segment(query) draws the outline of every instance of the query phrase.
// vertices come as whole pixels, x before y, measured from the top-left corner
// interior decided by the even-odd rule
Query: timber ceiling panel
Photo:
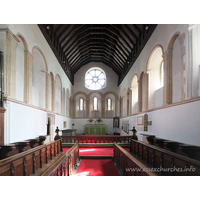
[[[74,74],[84,65],[90,62],[101,62],[112,68],[119,77],[118,81],[118,85],[120,84],[125,76],[128,72],[135,61],[151,35],[157,26],[153,24],[107,24],[38,24],[39,27],[61,65],[66,74],[69,78],[73,85],[74,79]]]

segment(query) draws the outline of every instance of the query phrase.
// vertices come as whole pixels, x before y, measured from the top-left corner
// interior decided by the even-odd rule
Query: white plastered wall
[[[146,112],[136,114],[131,116],[125,117],[120,119],[120,128],[123,121],[129,121],[129,126],[131,130],[134,125],[138,131],[137,134],[139,139],[142,140],[140,133],[152,134],[158,137],[166,139],[173,140],[189,144],[200,145],[200,136],[199,132],[200,126],[200,114],[199,110],[200,102],[199,100],[193,102],[177,105],[171,107],[159,109],[152,110],[151,112]],[[122,82],[119,87],[119,94],[123,94],[123,89],[130,87],[132,78],[134,74],[140,75],[142,71],[146,72],[147,63],[149,58],[150,54],[155,46],[159,45],[163,47],[164,54],[167,50],[168,44],[172,37],[176,33],[185,34],[185,40],[184,44],[186,48],[186,54],[184,57],[186,71],[184,71],[184,77],[186,77],[185,92],[187,87],[187,92],[191,89],[187,85],[187,70],[191,68],[190,64],[191,64],[188,60],[188,29],[189,25],[165,25],[158,25],[134,64],[128,73],[126,77]],[[198,96],[198,88],[199,80],[197,76],[199,75],[198,71],[200,62],[199,53],[200,55],[200,26],[198,25],[193,27],[192,32],[193,32],[192,39],[192,57],[193,61],[192,63],[193,67],[192,74],[193,72],[192,97]],[[144,116],[145,113],[149,114],[148,115],[148,121],[152,121],[152,125],[148,126],[148,132],[144,132],[141,127],[142,126],[137,125],[137,117]],[[197,73],[194,76],[194,70]],[[126,134],[121,131],[121,134]]]
[[[61,131],[63,128],[63,122],[65,121],[67,125],[67,128],[72,128],[71,119],[65,115],[57,114],[49,110],[31,104],[27,104],[22,101],[17,100],[11,101],[7,100],[4,107],[6,108],[5,117],[5,144],[8,144],[12,142],[22,141],[28,139],[34,138],[40,135],[47,135],[47,126],[46,126],[49,114],[55,118],[55,122],[51,131],[51,138],[49,137],[47,141],[54,138],[55,134],[55,130],[57,126]],[[16,24],[6,26],[15,36],[19,33],[24,37],[27,43],[28,51],[32,54],[33,47],[38,47],[43,53],[47,63],[48,69],[48,74],[53,73],[55,80],[55,75],[58,73],[62,81],[62,87],[67,88],[69,92],[69,95],[71,95],[71,83],[61,67],[41,32],[38,26],[33,24],[30,25]],[[6,51],[6,31],[0,33],[0,50]],[[17,60],[17,62],[21,63],[21,60]],[[51,98],[51,95],[48,96]],[[51,105],[49,108],[51,109]]]

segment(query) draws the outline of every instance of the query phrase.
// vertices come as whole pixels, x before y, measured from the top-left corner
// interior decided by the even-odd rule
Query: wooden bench
[[[130,150],[132,155],[133,155],[141,161],[147,166],[160,169],[159,174],[162,175],[169,175],[184,176],[188,175],[191,176],[200,175],[200,161],[195,160],[187,157],[162,148],[139,141],[131,139]]]
[[[156,176],[156,174],[152,172],[147,170],[147,167],[135,158],[128,152],[125,150],[120,146],[114,142],[114,157],[113,159],[116,164],[116,165],[118,169],[121,174],[121,175],[126,176]]]
[[[43,167],[51,161],[55,159],[56,160],[62,153],[63,155],[62,149],[62,145],[61,140],[57,140],[52,142],[32,148],[28,150],[9,157],[4,159],[0,160],[0,175],[3,176],[28,176],[37,173],[37,171]]]

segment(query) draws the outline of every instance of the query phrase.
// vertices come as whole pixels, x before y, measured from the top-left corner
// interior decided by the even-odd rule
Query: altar
[[[85,127],[85,135],[106,135],[106,125],[104,124],[86,124]]]

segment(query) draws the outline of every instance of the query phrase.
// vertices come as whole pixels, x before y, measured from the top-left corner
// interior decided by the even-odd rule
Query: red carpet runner
[[[79,154],[80,156],[85,155],[102,155],[113,156],[113,152],[114,148],[79,148]],[[64,149],[62,150],[67,152],[70,148],[62,148]],[[129,148],[123,148],[127,151],[129,151]]]
[[[76,176],[119,176],[119,175],[115,166],[114,165],[113,161],[110,159],[82,159],[79,167],[76,173]]]
[[[112,159],[108,158],[102,158],[84,159],[84,157],[81,161],[81,162],[76,173],[76,176],[119,176],[119,175],[116,168],[113,163]],[[113,153],[114,148],[79,148],[79,155],[82,156],[90,155],[101,156],[113,156],[114,152]],[[67,151],[71,148],[63,148],[63,151]],[[123,148],[127,151],[129,151],[129,148]]]

